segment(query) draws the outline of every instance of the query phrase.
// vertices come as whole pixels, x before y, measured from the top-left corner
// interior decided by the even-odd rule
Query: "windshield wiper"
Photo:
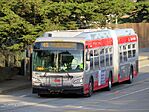
[[[73,78],[73,76],[69,76],[71,75],[67,72],[66,71],[68,78]]]

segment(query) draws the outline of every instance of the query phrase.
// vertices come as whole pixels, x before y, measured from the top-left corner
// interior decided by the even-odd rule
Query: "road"
[[[140,68],[140,72],[138,77],[133,80],[135,81],[131,84],[123,83],[118,85],[114,85],[111,91],[101,90],[94,93],[92,97],[87,98],[79,96],[73,95],[61,95],[49,96],[45,98],[38,97],[38,95],[34,94],[31,93],[31,88],[26,89],[9,93],[8,93],[4,95],[0,95],[0,112],[52,112],[102,112],[149,112],[149,65]]]

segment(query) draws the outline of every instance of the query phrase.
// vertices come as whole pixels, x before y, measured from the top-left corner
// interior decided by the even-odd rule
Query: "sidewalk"
[[[145,65],[149,64],[149,48],[143,48],[145,49],[140,49],[139,54],[139,68]]]
[[[140,52],[139,55],[139,60],[141,61],[149,59],[149,52]]]
[[[14,77],[10,80],[8,80],[1,82],[0,83],[0,94],[2,94],[13,91],[20,89],[24,89],[30,87],[31,87],[31,81],[27,79],[28,78],[24,76],[20,76],[18,75]],[[144,49],[146,50],[140,50],[139,57],[139,66],[146,64],[149,64],[149,49]]]
[[[26,78],[28,77],[17,75],[16,76],[9,80],[8,80],[1,82],[0,83],[0,94],[2,94],[13,91],[21,89],[25,89],[26,88],[31,87],[31,81]]]

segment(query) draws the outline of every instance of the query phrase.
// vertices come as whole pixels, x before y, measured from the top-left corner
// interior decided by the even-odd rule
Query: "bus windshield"
[[[60,49],[54,50],[50,49],[48,50],[34,50],[33,55],[33,71],[41,71],[55,73],[59,73],[76,72],[82,72],[84,70],[83,55],[83,49],[67,49],[63,50],[65,49]]]

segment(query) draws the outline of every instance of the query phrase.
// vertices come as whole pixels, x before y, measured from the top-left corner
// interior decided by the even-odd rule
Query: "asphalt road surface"
[[[140,72],[138,77],[134,79],[134,81],[132,84],[122,83],[118,85],[114,85],[114,86],[111,91],[101,90],[95,92],[92,97],[86,98],[81,96],[73,95],[62,95],[48,96],[44,98],[39,97],[38,95],[34,94],[31,93],[31,88],[26,89],[9,93],[8,93],[4,95],[0,95],[0,112],[77,112],[128,112],[149,112],[149,65],[140,68]]]

